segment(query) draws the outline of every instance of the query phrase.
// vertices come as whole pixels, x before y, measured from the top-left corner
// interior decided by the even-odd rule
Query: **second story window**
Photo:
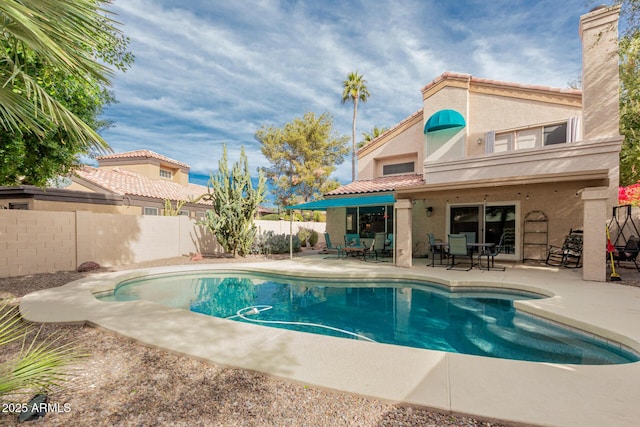
[[[486,148],[487,153],[494,153],[525,149],[530,149],[545,146],[560,144],[577,140],[577,118],[571,118],[566,122],[553,123],[500,132],[488,132],[486,136],[487,143]]]
[[[411,173],[415,171],[415,162],[408,162],[404,163],[391,164],[383,165],[383,175],[389,175],[405,173]]]
[[[171,179],[173,175],[171,171],[167,169],[162,169],[161,167],[160,172],[160,177],[163,178]]]

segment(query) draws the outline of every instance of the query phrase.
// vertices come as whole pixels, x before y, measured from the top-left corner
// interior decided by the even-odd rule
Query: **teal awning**
[[[441,110],[433,114],[428,120],[424,128],[424,134],[435,131],[454,128],[461,128],[467,126],[464,118],[461,114],[454,110],[446,109],[448,110]]]
[[[366,196],[356,197],[346,197],[326,199],[285,207],[285,209],[314,210],[325,211],[329,208],[346,207],[385,205],[393,204],[395,199],[393,194],[385,194],[383,195]]]

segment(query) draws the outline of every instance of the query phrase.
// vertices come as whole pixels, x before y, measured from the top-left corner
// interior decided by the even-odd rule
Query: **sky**
[[[115,152],[148,149],[190,165],[194,182],[206,185],[206,177],[216,170],[223,146],[227,146],[230,162],[238,160],[241,145],[245,148],[252,171],[269,165],[254,134],[262,126],[280,127],[310,111],[318,115],[327,112],[333,116],[334,132],[351,137],[353,103],[341,104],[342,84],[349,72],[358,71],[366,80],[370,98],[358,108],[357,141],[375,126],[392,127],[422,108],[421,88],[446,71],[466,73],[482,78],[564,88],[581,76],[581,46],[578,32],[579,16],[591,10],[589,0],[388,0],[308,0],[235,0],[114,0],[109,7],[124,34],[130,38],[129,50],[137,57],[129,71],[115,75],[112,88],[118,102],[106,108],[104,118],[115,122],[113,127],[101,133]],[[350,153],[331,176],[344,184],[351,181]]]

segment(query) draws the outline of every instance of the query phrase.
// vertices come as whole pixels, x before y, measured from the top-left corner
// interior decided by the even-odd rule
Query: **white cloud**
[[[420,88],[446,70],[455,70],[487,78],[563,87],[580,74],[580,45],[577,33],[578,16],[586,11],[582,0],[525,2],[464,0],[453,2],[426,1],[326,2],[266,0],[247,2],[116,0],[112,6],[137,58],[131,70],[115,79],[114,88],[119,103],[109,108],[107,118],[115,119],[118,126],[103,133],[116,151],[149,148],[192,165],[193,171],[208,173],[220,154],[223,141],[230,147],[230,160],[239,155],[240,144],[246,147],[252,168],[267,165],[253,134],[263,123],[279,126],[308,111],[332,113],[336,131],[350,136],[352,105],[341,105],[342,80],[356,68],[367,80],[371,98],[359,107],[358,134],[375,126],[392,126],[421,108]],[[345,182],[350,178],[350,158],[334,174]]]

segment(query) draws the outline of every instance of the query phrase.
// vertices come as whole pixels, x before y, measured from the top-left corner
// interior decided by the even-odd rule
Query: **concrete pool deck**
[[[517,302],[518,308],[590,332],[640,351],[640,288],[607,283],[584,282],[580,270],[541,268],[518,265],[505,271],[454,271],[417,265],[410,269],[350,260],[328,260],[314,256],[291,260],[244,264],[210,264],[184,265],[98,274],[55,288],[35,292],[24,297],[19,309],[27,319],[38,322],[88,323],[131,338],[144,344],[173,351],[224,365],[257,371],[306,384],[457,413],[526,424],[573,426],[636,426],[640,419],[640,362],[620,365],[592,366],[527,362],[417,349],[309,334],[242,323],[205,316],[144,301],[110,303],[98,301],[92,294],[112,289],[118,283],[131,278],[173,272],[229,271],[234,270],[272,272],[314,277],[340,276],[351,277],[398,277],[433,281],[451,286],[487,286],[529,290],[545,294],[550,298]]]

